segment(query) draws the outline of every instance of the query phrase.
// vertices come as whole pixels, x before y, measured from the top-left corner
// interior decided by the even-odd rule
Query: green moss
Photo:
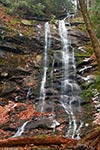
[[[20,21],[21,20],[16,18],[14,19],[13,19],[9,22],[14,25],[15,24],[19,23]]]
[[[85,54],[76,52],[75,55],[75,57],[89,57],[92,56],[88,53]]]
[[[86,89],[88,90],[84,90],[81,94],[81,97],[86,100],[90,100],[93,95],[93,94],[91,90],[92,89]]]
[[[42,135],[37,135],[37,137],[41,139],[45,139],[46,137],[46,135],[44,134],[40,134]]]
[[[0,65],[4,63],[6,61],[4,59],[0,58]]]
[[[81,93],[81,97],[84,99],[89,100],[94,96],[93,93],[93,92],[96,88],[97,90],[100,94],[100,75],[97,75],[95,82],[91,82],[90,85],[87,86],[87,84],[85,90]],[[100,74],[99,72],[98,74]]]

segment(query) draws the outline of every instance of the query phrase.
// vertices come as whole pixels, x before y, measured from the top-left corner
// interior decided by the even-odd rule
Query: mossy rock
[[[22,24],[28,26],[32,26],[33,25],[33,21],[31,20],[22,19],[21,22]]]

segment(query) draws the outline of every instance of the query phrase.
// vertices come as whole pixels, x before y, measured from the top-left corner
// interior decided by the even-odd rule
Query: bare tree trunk
[[[80,7],[80,9],[82,13],[86,26],[88,32],[91,40],[95,55],[96,55],[97,62],[98,64],[98,68],[100,72],[100,43],[97,37],[96,36],[96,35],[92,27],[91,20],[90,20],[86,5],[85,1],[83,0],[78,0]]]

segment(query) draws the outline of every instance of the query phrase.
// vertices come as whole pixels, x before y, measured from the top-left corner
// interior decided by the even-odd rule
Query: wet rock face
[[[73,46],[77,46],[78,47],[83,45],[89,42],[90,40],[90,39],[87,35],[87,34],[81,31],[73,29],[69,29],[69,35],[71,39],[71,43]]]
[[[28,39],[30,38],[27,37],[21,36],[18,36],[14,37],[6,37],[2,40],[4,40],[0,47],[1,50],[5,52],[5,51],[8,52],[19,54],[25,54],[29,53],[33,51],[33,52],[37,51],[41,51],[43,48],[43,43],[44,45],[42,38],[41,40],[37,38]]]
[[[36,99],[38,96],[38,85],[40,73],[40,68],[42,60],[42,57],[41,52],[43,51],[44,45],[43,47],[44,43],[43,36],[40,41],[40,39],[38,35],[40,34],[40,29],[36,29],[39,27],[37,27],[38,23],[34,26],[30,26],[24,25],[19,21],[16,23],[14,29],[13,27],[14,19],[9,16],[5,16],[9,18],[9,22],[3,18],[2,17],[0,13],[0,17],[2,21],[2,25],[0,21],[0,110],[1,118],[2,122],[0,124],[0,129],[1,127],[2,131],[0,134],[0,138],[5,138],[13,136],[17,131],[20,126],[22,126],[27,119],[31,119],[35,114],[35,116],[40,115],[36,110],[36,113],[33,107],[33,103]],[[31,101],[32,105],[30,107],[28,106]],[[42,27],[43,29],[43,25],[41,25]],[[32,114],[35,113],[34,115]]]
[[[1,84],[0,93],[1,91],[0,96],[10,96],[14,99],[16,99],[17,94],[19,94],[18,96],[20,101],[21,97],[20,99],[21,96],[23,100],[26,96],[29,88],[32,87],[32,89],[36,89],[38,80],[35,74],[38,76],[40,66],[42,58],[41,52],[43,51],[43,40],[38,39],[38,33],[40,29],[39,28],[37,32],[37,27],[38,23],[35,24],[35,28],[34,26],[28,26],[21,23],[21,21],[16,18],[15,17],[15,21],[13,17],[11,19],[11,16],[7,15],[3,19],[2,15],[0,15],[1,21],[2,19],[2,25],[0,22],[0,35],[1,39],[0,40],[0,86]],[[15,27],[13,30],[13,25],[15,25]],[[19,93],[23,93],[20,97],[20,94]],[[32,97],[34,97],[32,93]],[[5,19],[6,17],[7,17],[7,19]],[[6,20],[9,19],[9,23],[8,20]],[[40,26],[43,27],[43,25]],[[15,23],[16,21],[16,25]],[[30,32],[31,30],[31,34]],[[34,33],[34,37],[33,35]],[[37,37],[36,35],[37,33]]]

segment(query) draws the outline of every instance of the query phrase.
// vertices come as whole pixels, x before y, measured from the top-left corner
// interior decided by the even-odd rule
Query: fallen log
[[[12,138],[4,139],[0,140],[0,147],[10,147],[23,146],[32,144],[37,146],[41,145],[43,146],[50,145],[48,146],[52,145],[56,145],[60,146],[60,145],[64,144],[68,147],[74,147],[75,150],[77,150],[77,148],[85,146],[84,147],[84,148],[89,147],[89,148],[96,147],[99,145],[100,145],[100,128],[95,128],[97,129],[94,129],[86,135],[83,139],[79,140],[76,140],[69,138],[58,136],[49,136],[43,135],[31,137],[20,137]]]
[[[19,146],[23,146],[31,144],[38,145],[56,145],[67,144],[68,146],[71,145],[71,147],[73,143],[75,146],[77,142],[76,140],[63,137],[57,136],[53,137],[49,136],[37,136],[35,137],[22,137],[12,138],[0,140],[0,147],[12,147]]]

